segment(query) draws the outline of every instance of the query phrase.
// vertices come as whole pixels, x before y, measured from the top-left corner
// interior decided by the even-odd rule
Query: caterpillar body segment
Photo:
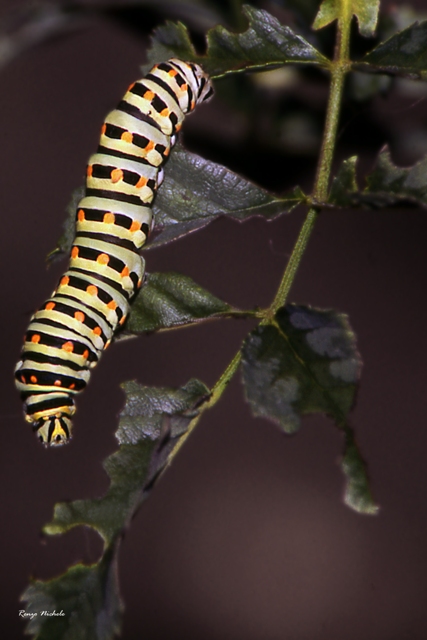
[[[77,206],[75,239],[71,251],[69,266],[52,295],[33,316],[25,335],[21,358],[15,369],[15,381],[24,403],[25,418],[31,425],[43,444],[57,446],[67,443],[72,435],[72,417],[75,412],[74,396],[84,389],[90,378],[90,372],[127,318],[133,298],[142,284],[144,273],[144,262],[139,253],[146,241],[152,225],[152,202],[163,177],[163,166],[169,155],[186,115],[213,94],[212,83],[199,65],[172,58],[153,67],[146,77],[132,84],[115,110],[108,114],[102,127],[98,149],[88,160],[85,194]]]

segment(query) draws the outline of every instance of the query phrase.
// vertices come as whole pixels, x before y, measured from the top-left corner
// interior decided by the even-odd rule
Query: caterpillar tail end
[[[33,430],[40,441],[46,447],[56,447],[64,445],[68,443],[72,437],[72,415],[68,406],[66,412],[56,410],[55,413],[41,416],[34,420],[35,416],[31,417],[27,416],[27,420],[31,422]]]

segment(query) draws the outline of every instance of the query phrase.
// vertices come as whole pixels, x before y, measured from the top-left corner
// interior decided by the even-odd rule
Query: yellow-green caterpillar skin
[[[213,93],[211,82],[199,65],[172,58],[153,67],[146,77],[131,85],[117,108],[108,114],[102,127],[98,150],[88,161],[85,196],[78,204],[76,218],[76,236],[72,247],[69,266],[52,295],[31,319],[24,341],[23,350],[15,371],[16,385],[24,401],[25,417],[45,445],[61,445],[68,442],[72,433],[72,417],[75,411],[74,395],[84,389],[90,377],[90,371],[97,363],[104,349],[108,347],[116,331],[126,320],[132,300],[142,283],[145,263],[138,252],[145,243],[152,225],[152,201],[162,178],[162,167],[169,154],[185,116]]]

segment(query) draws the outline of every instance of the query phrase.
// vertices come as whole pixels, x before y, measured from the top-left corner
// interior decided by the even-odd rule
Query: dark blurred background
[[[120,582],[125,605],[122,636],[127,640],[425,640],[427,636],[427,470],[426,395],[427,365],[427,222],[425,210],[341,211],[321,215],[291,293],[291,301],[347,312],[365,364],[353,420],[381,510],[377,517],[356,515],[342,503],[343,480],[338,464],[343,439],[328,418],[306,417],[298,434],[288,438],[265,420],[251,418],[237,377],[220,403],[204,419],[132,523],[120,551]],[[0,70],[0,208],[2,215],[1,413],[2,561],[0,602],[2,638],[22,638],[19,597],[31,576],[45,579],[61,573],[70,563],[97,561],[102,545],[95,531],[80,529],[61,537],[44,538],[39,534],[58,500],[100,496],[109,485],[101,463],[117,446],[114,433],[124,398],[118,383],[134,378],[146,385],[179,386],[195,376],[213,385],[238,348],[251,325],[244,321],[224,321],[123,342],[108,351],[79,400],[73,443],[60,450],[44,451],[24,422],[20,400],[14,388],[13,370],[31,313],[49,295],[66,263],[56,264],[46,273],[45,256],[56,244],[72,190],[82,183],[86,160],[96,147],[102,119],[141,71],[150,30],[165,17],[182,18],[183,5],[171,2],[164,14],[164,3],[126,11],[92,11],[72,22],[61,33],[22,52]],[[239,83],[218,85],[217,98],[186,121],[184,140],[187,147],[228,166],[278,193],[296,184],[311,189],[327,91],[326,79],[318,73],[290,74],[286,78],[290,90],[277,97],[276,89],[251,76],[237,81],[250,84],[251,103],[239,104]],[[270,304],[305,214],[300,211],[269,223],[256,219],[242,225],[224,218],[176,243],[145,254],[148,271],[178,271],[190,276],[219,297],[245,309]],[[426,85],[400,80],[375,97],[344,107],[337,160],[361,153],[361,171],[371,168],[376,152],[389,140],[395,163],[412,164],[427,151]],[[26,3],[0,0],[3,18]],[[260,4],[282,17],[287,12],[277,4]],[[192,18],[197,43],[201,41],[201,19]],[[264,115],[254,121],[254,110]]]

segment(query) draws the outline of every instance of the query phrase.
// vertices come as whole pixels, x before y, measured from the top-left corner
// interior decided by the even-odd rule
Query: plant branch
[[[336,141],[345,77],[350,68],[349,57],[349,43],[351,19],[352,15],[347,6],[347,13],[339,19],[337,33],[337,39],[333,61],[331,65],[331,85],[326,114],[324,133],[312,197],[312,203],[316,205],[326,200],[327,196],[332,164]],[[287,265],[275,297],[262,323],[263,324],[270,322],[279,308],[285,304],[287,298],[318,216],[319,206],[313,206],[308,212]]]
[[[336,142],[339,118],[345,78],[350,68],[349,55],[349,45],[351,18],[350,4],[344,2],[345,7],[338,22],[337,37],[334,58],[331,64],[331,87],[328,101],[323,138],[312,196],[313,206],[309,209],[288,262],[274,300],[268,309],[264,311],[261,325],[270,323],[278,309],[284,305],[294,280],[320,210],[321,204],[327,197],[333,158]],[[200,408],[200,412],[193,421],[170,456],[168,463],[169,464],[197,425],[204,411],[214,406],[219,400],[238,369],[241,361],[241,351],[239,350],[227,367],[212,389],[212,393],[204,405]]]

